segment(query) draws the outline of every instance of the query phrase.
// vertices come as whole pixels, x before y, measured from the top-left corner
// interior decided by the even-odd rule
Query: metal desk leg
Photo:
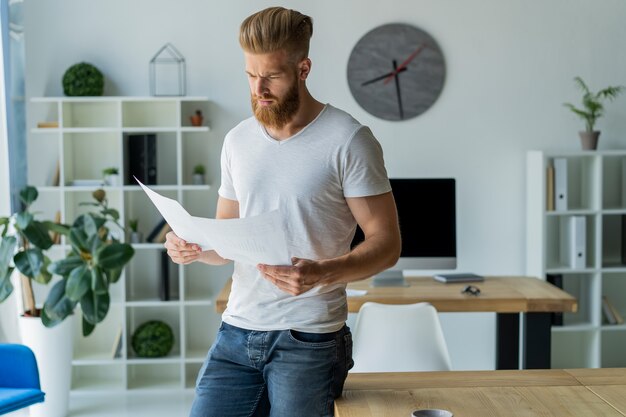
[[[519,339],[520,313],[497,313],[496,322],[496,369],[519,369]]]
[[[524,340],[523,369],[551,369],[551,313],[525,313]]]

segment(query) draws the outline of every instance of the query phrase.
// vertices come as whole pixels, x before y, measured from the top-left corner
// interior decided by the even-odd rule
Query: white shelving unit
[[[611,151],[551,152],[529,151],[527,155],[527,239],[526,244],[527,274],[546,278],[547,274],[558,274],[562,276],[563,289],[578,299],[578,312],[563,314],[563,325],[552,327],[552,350],[551,359],[553,368],[613,367],[626,367],[626,325],[610,325],[605,322],[602,309],[602,297],[606,296],[621,315],[626,318],[626,264],[622,264],[622,246],[624,227],[622,222],[626,222],[626,151]],[[563,263],[560,253],[566,243],[561,233],[564,219],[573,216],[584,216],[586,220],[585,267],[575,269]],[[567,211],[548,211],[548,168],[556,158],[565,158],[567,162]]]
[[[121,215],[120,222],[127,227],[129,219],[139,219],[139,230],[146,237],[162,218],[138,185],[127,183],[124,162],[127,133],[155,133],[157,145],[157,185],[150,185],[153,189],[180,202],[193,215],[210,217],[214,205],[209,198],[210,185],[192,185],[192,170],[195,165],[219,162],[207,126],[192,127],[188,116],[200,109],[205,115],[209,114],[209,100],[205,97],[45,97],[32,99],[29,108],[28,176],[30,184],[37,186],[40,195],[34,208],[42,219],[54,219],[56,212],[61,213],[62,222],[71,223],[80,213],[89,210],[78,203],[92,201],[91,192],[100,187],[106,191],[110,207],[118,209]],[[154,390],[191,389],[220,321],[220,316],[214,312],[213,301],[224,283],[223,279],[211,280],[212,270],[203,265],[178,266],[170,262],[173,290],[178,298],[162,302],[159,296],[162,244],[134,243],[135,254],[119,282],[111,286],[112,305],[106,318],[87,339],[82,336],[78,319],[75,335],[72,387],[74,393],[109,393],[116,390]],[[175,333],[175,346],[167,357],[154,359],[137,358],[130,344],[131,334],[141,323],[154,319],[166,321]],[[119,167],[121,184],[117,186],[72,186],[73,180],[100,180],[105,167]],[[122,331],[122,356],[114,359],[113,352],[116,335]],[[63,241],[51,249],[52,258],[61,257],[69,248]],[[57,122],[58,127],[38,128],[38,122]],[[55,171],[58,171],[59,184],[54,184]],[[209,183],[218,178],[207,178]]]

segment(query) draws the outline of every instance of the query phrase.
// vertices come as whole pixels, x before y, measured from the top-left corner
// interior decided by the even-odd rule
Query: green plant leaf
[[[104,271],[108,278],[109,283],[116,283],[119,279],[121,276],[122,272],[122,268],[118,268],[120,269],[112,269],[106,270]]]
[[[79,301],[86,293],[90,289],[91,272],[85,264],[72,270],[68,277],[65,292],[68,298],[73,301]]]
[[[55,326],[59,324],[63,321],[63,318],[57,318],[54,320],[50,318],[45,309],[41,309],[41,317],[42,323],[45,327],[50,328]]]
[[[40,274],[41,269],[44,263],[44,258],[43,253],[40,249],[36,248],[32,248],[18,253],[14,256],[14,261],[15,265],[20,272],[27,277],[32,278]]]
[[[90,290],[80,299],[81,306],[85,320],[94,325],[102,321],[107,315],[110,304],[110,297],[108,293],[100,294],[96,294]]]
[[[10,222],[10,218],[6,217],[0,217],[0,227],[2,227],[2,230],[1,237],[5,237],[8,231],[8,227]]]
[[[0,241],[0,276],[6,273],[10,266],[11,261],[13,258],[14,253],[17,242],[16,238],[12,236],[4,237]]]
[[[21,212],[16,215],[16,226],[19,230],[23,230],[27,228],[29,224],[33,221],[34,217],[31,213],[27,212]]]
[[[108,286],[106,281],[105,276],[100,268],[96,266],[91,271],[91,288],[94,293],[98,295],[108,292]]]
[[[63,224],[56,223],[49,221],[43,221],[44,226],[50,231],[61,234],[66,236],[69,235],[70,231],[70,226]]]
[[[83,315],[82,320],[82,333],[84,337],[86,337],[90,335],[93,331],[95,329],[95,325],[88,322]]]
[[[111,269],[118,269],[124,266],[134,255],[134,250],[131,245],[122,243],[112,243],[107,245],[103,245],[96,253],[94,259],[95,264],[106,270]]]
[[[53,244],[53,242],[49,235],[48,230],[41,222],[35,221],[33,220],[22,232],[31,243],[37,247],[45,250],[50,248]]]
[[[113,208],[109,208],[101,211],[102,214],[106,216],[108,215],[112,217],[115,221],[119,220],[120,216],[118,210],[117,210]]]
[[[96,214],[92,213],[88,213],[80,216],[75,220],[71,227],[75,228],[84,229],[85,227],[85,223],[92,220],[96,223],[96,229],[98,229],[106,223],[106,219],[103,218]],[[94,204],[93,202],[89,204]],[[97,206],[99,205],[95,204]]]
[[[98,234],[96,234],[89,237],[88,245],[92,254],[97,252],[97,251],[104,243]]]
[[[49,283],[52,278],[52,274],[48,271],[48,268],[51,262],[49,258],[44,255],[44,259],[43,264],[40,270],[40,273],[34,277],[33,278],[35,281],[41,284],[45,285]]]
[[[0,271],[0,303],[4,301],[11,294],[13,290],[13,286],[10,280],[14,268],[10,267],[5,271]]]
[[[53,274],[60,275],[65,277],[69,275],[71,271],[85,264],[85,263],[80,257],[71,255],[67,257],[67,258],[53,262],[48,266],[48,271]]]
[[[73,226],[70,231],[69,239],[72,246],[75,252],[77,253],[88,252],[88,237],[86,233],[81,229]]]
[[[98,231],[98,227],[95,220],[93,216],[88,214],[84,216],[83,221],[83,228],[87,236],[91,236],[96,235]]]
[[[66,285],[66,280],[62,279],[53,285],[44,304],[42,315],[44,311],[53,324],[57,324],[71,314],[72,314],[77,303],[69,299],[65,293]]]
[[[32,186],[25,186],[20,192],[20,198],[23,203],[27,206],[29,206],[36,200],[38,196],[38,192],[36,188]]]

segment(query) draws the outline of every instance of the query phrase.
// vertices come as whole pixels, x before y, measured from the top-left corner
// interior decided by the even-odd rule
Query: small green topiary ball
[[[74,65],[67,69],[63,77],[62,82],[65,96],[100,96],[103,94],[104,82],[104,78],[101,72],[94,66],[86,62],[82,62]]]
[[[171,350],[174,344],[174,335],[172,330],[169,325],[161,321],[153,320],[141,324],[133,333],[131,342],[133,349],[139,357],[148,357],[150,358],[166,356]]]

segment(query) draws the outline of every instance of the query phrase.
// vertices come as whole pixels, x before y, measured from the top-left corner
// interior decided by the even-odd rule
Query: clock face
[[[423,113],[434,104],[443,88],[445,77],[445,64],[443,55],[437,43],[429,34],[413,26],[405,24],[387,24],[378,27],[365,34],[357,43],[352,51],[348,62],[347,73],[349,87],[354,98],[367,112],[382,119],[393,121],[410,119]]]

